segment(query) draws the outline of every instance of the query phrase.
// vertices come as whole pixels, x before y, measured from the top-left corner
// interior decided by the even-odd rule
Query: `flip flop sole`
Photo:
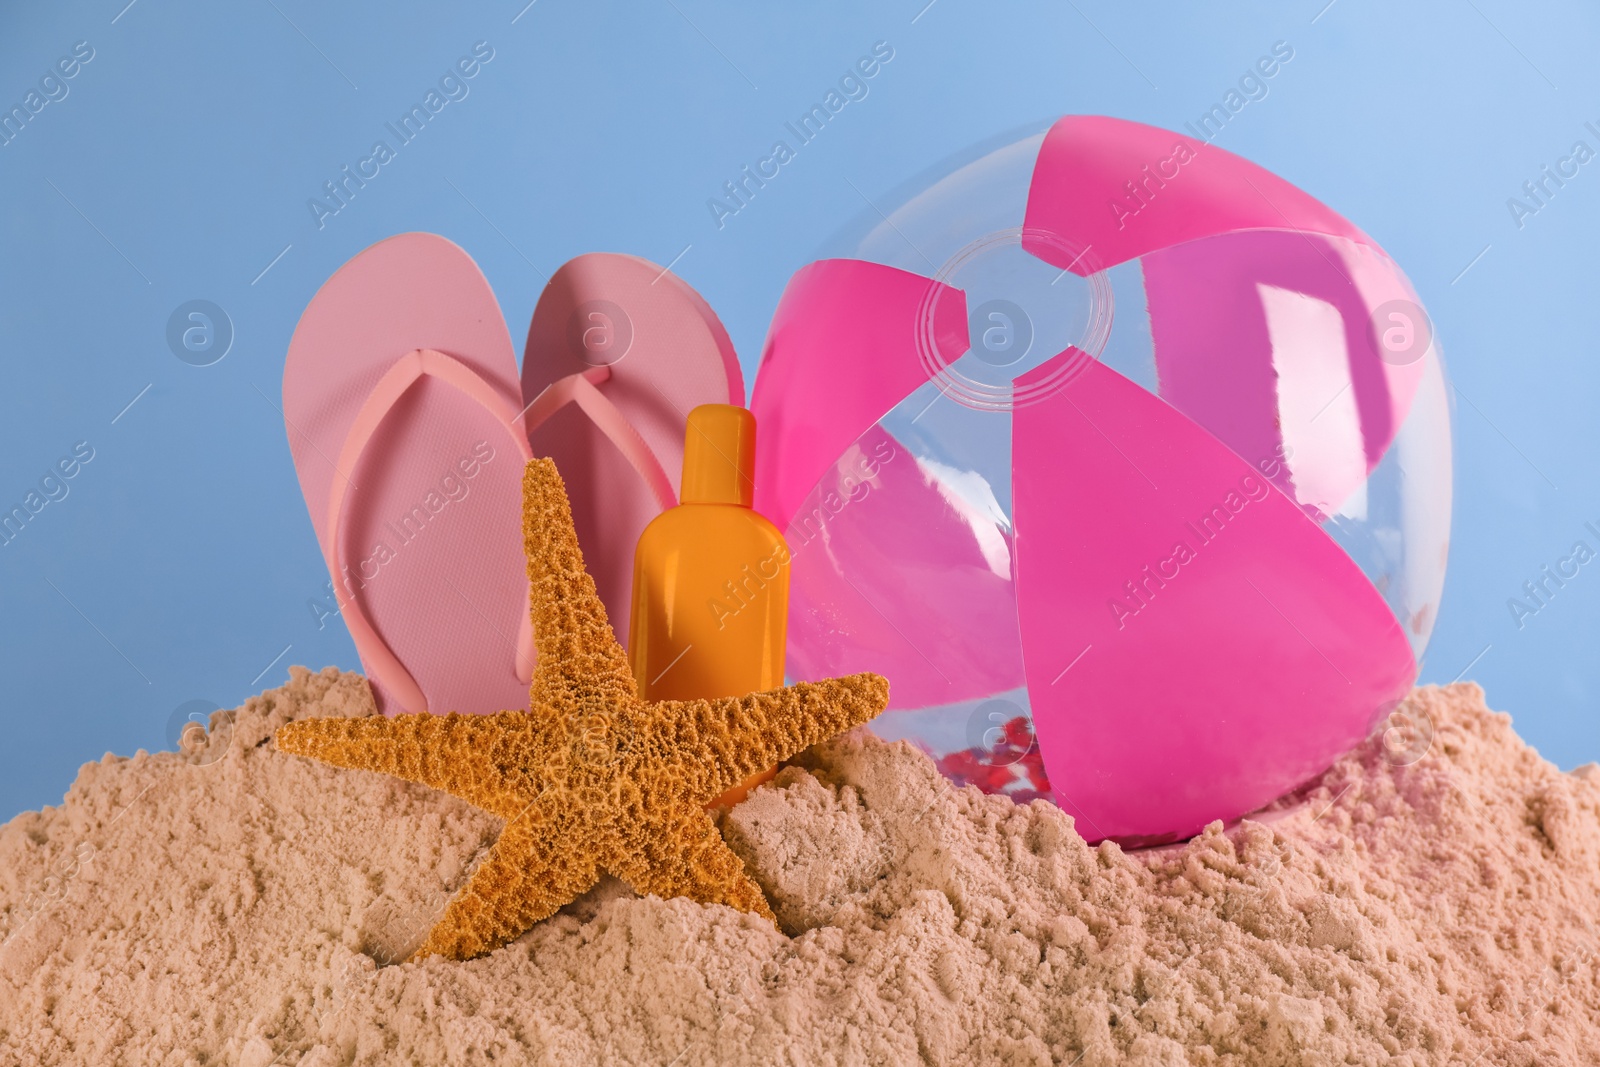
[[[293,458],[316,532],[343,599],[352,599],[381,641],[414,679],[430,711],[482,713],[526,707],[528,663],[517,662],[519,627],[528,611],[518,518],[523,445],[500,418],[447,382],[427,375],[405,388],[376,425],[357,459],[341,470],[341,453],[376,385],[409,353],[423,349],[445,354],[482,380],[507,411],[519,411],[514,352],[496,298],[472,259],[454,243],[432,234],[408,233],[381,241],[355,256],[325,283],[308,305],[291,340],[284,375],[284,411]],[[405,699],[408,687],[382,669],[371,640],[350,626],[380,706],[387,714],[423,710]],[[328,513],[330,498],[346,480],[343,513],[336,532]]]
[[[565,263],[548,282],[532,316],[522,369],[522,394],[527,404],[560,379],[605,367],[610,376],[596,388],[618,408],[659,462],[677,494],[688,411],[704,403],[744,404],[744,382],[730,339],[712,309],[690,286],[662,267],[635,256],[592,252]],[[529,432],[533,453],[553,457],[567,485],[580,544],[618,639],[626,644],[634,552],[640,533],[661,508],[642,478],[588,415],[569,405]]]

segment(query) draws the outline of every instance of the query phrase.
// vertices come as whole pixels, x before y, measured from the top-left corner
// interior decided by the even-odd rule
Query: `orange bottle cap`
[[[734,504],[749,508],[753,505],[756,425],[753,415],[741,406],[722,404],[704,404],[696,407],[689,413],[686,432],[680,499],[683,504],[700,503]]]

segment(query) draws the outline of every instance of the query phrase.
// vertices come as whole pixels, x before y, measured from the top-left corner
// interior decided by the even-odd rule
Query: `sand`
[[[814,749],[722,819],[722,832],[769,896],[782,928],[724,907],[639,897],[612,880],[500,951],[471,962],[400,963],[496,833],[499,821],[443,794],[374,774],[339,770],[274,751],[270,731],[292,718],[373,713],[359,675],[295,670],[290,685],[253,697],[196,752],[110,756],[83,768],[61,806],[22,814],[0,829],[0,1063],[41,1064],[675,1064],[1519,1064],[1599,1063],[1600,768],[1565,774],[1537,756],[1471,684],[1417,691],[1408,709],[1431,728],[1431,746],[1397,756],[1375,740],[1350,753],[1283,809],[1154,853],[1087,846],[1059,810],[952,788],[917,751],[856,733]]]

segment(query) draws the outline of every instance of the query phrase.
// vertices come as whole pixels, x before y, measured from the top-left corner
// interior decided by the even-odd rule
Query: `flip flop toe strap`
[[[671,481],[656,456],[620,409],[596,387],[612,376],[609,367],[597,367],[553,381],[522,411],[529,434],[567,404],[575,403],[612,443],[646,483],[661,511],[676,506],[677,500]]]
[[[340,538],[343,513],[351,476],[371,439],[401,396],[422,377],[432,377],[457,389],[491,413],[513,439],[524,462],[532,458],[522,413],[472,368],[437,350],[419,349],[406,354],[383,374],[357,413],[340,450],[328,503],[324,552],[342,614],[368,673],[405,712],[428,712],[427,700],[420,687],[367,618],[352,590],[341,579]],[[523,610],[515,648],[516,674],[524,683],[531,680],[535,652],[530,613]]]

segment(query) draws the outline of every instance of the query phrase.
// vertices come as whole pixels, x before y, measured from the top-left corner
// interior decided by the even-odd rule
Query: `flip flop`
[[[457,245],[437,235],[410,232],[374,244],[343,265],[312,297],[291,339],[284,374],[283,409],[294,463],[341,609],[382,712],[488,713],[525,707],[534,657],[520,537],[520,483],[529,452],[518,393],[514,350],[495,296],[473,260]]]
[[[662,267],[635,256],[593,252],[568,261],[550,279],[533,313],[522,368],[522,388],[532,452],[554,459],[567,486],[580,545],[618,639],[626,643],[635,545],[647,522],[677,501],[688,412],[702,403],[744,404],[744,384],[732,343],[712,309],[689,285]]]

